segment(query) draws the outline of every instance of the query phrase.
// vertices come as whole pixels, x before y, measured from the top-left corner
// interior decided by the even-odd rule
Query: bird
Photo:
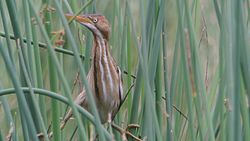
[[[91,57],[92,57],[90,69],[87,75],[87,79],[99,113],[101,123],[111,122],[115,116],[118,111],[123,100],[123,89],[122,74],[120,69],[115,60],[110,53],[109,44],[110,31],[111,29],[108,21],[104,15],[96,14],[87,14],[74,16],[71,14],[65,14],[66,19],[73,19],[91,31],[94,37],[93,40],[92,54]],[[89,101],[88,101],[85,89],[84,88],[76,98],[74,102],[79,105],[80,105],[89,111]],[[63,119],[59,128],[63,129],[68,120],[73,116],[72,110],[71,108]]]

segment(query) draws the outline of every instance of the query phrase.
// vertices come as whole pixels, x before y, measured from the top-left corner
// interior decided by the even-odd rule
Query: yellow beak
[[[65,16],[70,23],[72,20],[75,20],[80,23],[91,23],[92,25],[92,21],[87,17],[83,15],[79,16],[78,14],[78,16],[70,14],[65,14]]]

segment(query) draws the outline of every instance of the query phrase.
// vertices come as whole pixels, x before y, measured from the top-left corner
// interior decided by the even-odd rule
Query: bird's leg
[[[61,131],[65,126],[68,120],[70,119],[72,115],[72,111],[70,110],[67,114],[63,120],[62,122],[61,120],[60,126]],[[51,139],[53,135],[53,132],[52,131],[48,133],[48,138]],[[40,139],[44,138],[44,134],[42,133],[41,133],[37,135]]]
[[[143,141],[143,140],[137,137],[127,130],[130,128],[138,128],[139,126],[140,125],[132,124],[130,124],[134,126],[131,126],[130,125],[125,129],[124,129],[120,127],[114,123],[112,123],[112,127],[121,134],[121,136],[123,141],[127,141],[128,140],[127,137],[128,136],[132,138],[134,139],[132,140],[139,141]]]
[[[61,130],[65,127],[66,123],[64,120],[60,123],[60,128]]]
[[[108,114],[108,125],[110,134],[113,136],[112,125],[112,113],[110,111]]]
[[[53,134],[52,130],[51,132],[49,132],[51,128],[51,124],[53,123],[50,123],[47,130],[47,134],[45,134],[41,132],[37,134],[37,136],[39,139],[40,140],[44,140],[44,139],[46,135],[49,140],[52,136]]]
[[[70,109],[64,118],[61,122],[60,125],[60,129],[62,130],[65,126],[68,121],[72,116],[73,114],[72,115],[72,110]]]
[[[64,115],[67,115],[65,116],[64,117],[60,124],[60,129],[62,130],[65,126],[67,122],[72,116],[73,114],[72,115],[72,110],[70,109],[67,113],[67,110],[69,106],[67,106],[66,110]],[[73,84],[72,93],[74,92],[75,88],[75,87],[78,82],[81,83],[79,79],[80,75],[79,70],[78,72],[75,79]],[[81,102],[82,101],[78,101],[81,103],[76,103],[78,104],[82,103]],[[79,85],[81,85],[80,83]]]

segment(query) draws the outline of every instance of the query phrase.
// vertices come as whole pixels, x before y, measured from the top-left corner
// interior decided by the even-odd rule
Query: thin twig
[[[125,101],[128,95],[134,86],[135,85],[135,81],[129,88],[127,91],[127,92],[124,98],[121,102],[117,111],[118,112]],[[112,118],[115,118],[116,114],[115,116]]]
[[[72,51],[65,49],[57,47],[54,47],[54,50],[57,52],[69,55],[74,56],[74,53]],[[47,44],[40,42],[38,42],[38,47],[42,48],[47,49]],[[3,37],[7,38],[5,37],[7,37],[5,33],[1,32],[0,31],[0,36]],[[16,40],[16,37],[14,35],[10,35],[10,37],[9,38],[13,40]],[[26,43],[27,43],[27,39],[25,38],[23,38],[23,42]],[[80,55],[80,58],[84,59],[85,57],[82,55]],[[31,44],[34,45],[34,43],[35,42],[31,41]]]
[[[199,44],[199,48],[203,39],[206,39],[206,46],[208,49],[208,35],[207,30],[206,21],[203,14],[203,10],[202,13],[202,19],[203,25],[201,38]],[[208,71],[209,59],[209,55],[207,55],[206,66],[205,71],[206,69],[205,74],[205,78],[206,92],[208,91]]]
[[[9,141],[13,140],[12,139],[12,135],[14,131],[14,127],[15,128],[13,124],[11,123],[8,135],[6,136],[6,140]]]
[[[71,136],[69,141],[72,141],[74,136],[75,135],[78,128],[78,126],[77,126],[74,131],[72,135],[73,136]]]
[[[80,10],[76,12],[76,13],[68,22],[69,24],[73,22],[73,21],[76,17],[77,16],[82,13],[83,10],[94,1],[92,0],[87,1],[83,6],[82,6]]]
[[[130,75],[133,79],[136,79],[136,76],[131,74]],[[127,75],[129,75],[128,72],[124,70],[123,73]]]
[[[179,109],[174,105],[172,103],[172,106],[176,111],[180,113],[181,117],[182,115],[188,122],[188,117]],[[164,99],[166,102],[166,98],[164,97],[161,98]]]

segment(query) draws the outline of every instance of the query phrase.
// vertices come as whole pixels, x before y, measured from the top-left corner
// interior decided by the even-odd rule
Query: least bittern
[[[88,73],[87,78],[90,87],[92,91],[93,96],[95,100],[98,112],[102,123],[104,123],[108,121],[111,122],[118,110],[123,99],[123,92],[121,70],[117,65],[109,50],[109,43],[108,45],[110,31],[110,27],[107,19],[102,15],[91,14],[87,15],[75,16],[75,20],[89,29],[93,33],[94,39],[94,45],[92,49],[92,60],[90,70]],[[87,97],[84,89],[77,97],[75,100],[76,103],[82,106],[86,109],[89,110]],[[72,115],[72,111],[70,109],[61,123],[61,130]],[[73,15],[68,14],[65,16],[69,19],[73,18]]]

